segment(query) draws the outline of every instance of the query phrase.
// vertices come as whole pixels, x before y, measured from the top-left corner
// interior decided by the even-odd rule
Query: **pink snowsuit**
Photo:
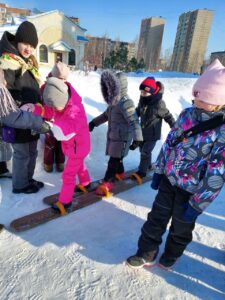
[[[35,106],[34,114],[42,115],[42,117],[49,119],[55,124],[60,127],[65,135],[72,133],[76,133],[74,137],[67,141],[62,141],[62,150],[67,158],[67,161],[62,176],[62,188],[59,197],[59,201],[64,204],[71,203],[76,183],[76,174],[78,177],[79,183],[85,186],[90,183],[90,176],[84,162],[85,157],[90,153],[90,135],[85,111],[82,103],[82,99],[70,83],[66,82],[70,91],[71,96],[65,107],[62,111],[58,111],[44,104],[44,109],[37,105]]]

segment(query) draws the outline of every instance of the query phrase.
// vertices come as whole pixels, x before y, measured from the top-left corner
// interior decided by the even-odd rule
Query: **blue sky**
[[[207,55],[215,51],[221,51],[225,50],[225,0],[190,0],[186,1],[176,0],[129,0],[82,0],[77,1],[75,0],[54,0],[26,1],[14,0],[12,1],[7,1],[7,4],[14,7],[26,8],[37,8],[43,11],[47,11],[57,9],[64,12],[66,15],[79,17],[81,26],[87,29],[87,33],[96,36],[102,36],[106,33],[109,38],[114,39],[118,38],[122,41],[132,42],[139,34],[141,22],[143,18],[154,16],[161,16],[166,19],[166,23],[164,31],[162,50],[173,48],[179,16],[183,13],[191,10],[207,8],[214,11],[214,17],[207,48]]]

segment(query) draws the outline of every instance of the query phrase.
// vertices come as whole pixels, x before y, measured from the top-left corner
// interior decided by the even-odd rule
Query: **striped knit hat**
[[[140,85],[139,89],[152,94],[156,94],[158,92],[159,88],[158,88],[154,77],[146,77],[148,78],[144,79]]]

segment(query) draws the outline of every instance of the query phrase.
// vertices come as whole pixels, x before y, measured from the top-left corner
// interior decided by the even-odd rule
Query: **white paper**
[[[71,133],[67,135],[64,135],[64,134],[61,128],[58,126],[54,124],[51,129],[51,130],[53,133],[55,138],[59,141],[67,141],[71,139],[71,138],[75,136],[75,133]]]

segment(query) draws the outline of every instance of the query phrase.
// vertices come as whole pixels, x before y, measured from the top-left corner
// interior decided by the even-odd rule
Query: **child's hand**
[[[34,112],[35,107],[34,104],[30,103],[29,103],[22,105],[20,108],[21,110],[30,112]]]
[[[198,211],[192,207],[189,203],[189,202],[186,203],[181,206],[184,208],[183,216],[183,220],[186,222],[193,222],[197,219],[196,218],[202,213]]]

